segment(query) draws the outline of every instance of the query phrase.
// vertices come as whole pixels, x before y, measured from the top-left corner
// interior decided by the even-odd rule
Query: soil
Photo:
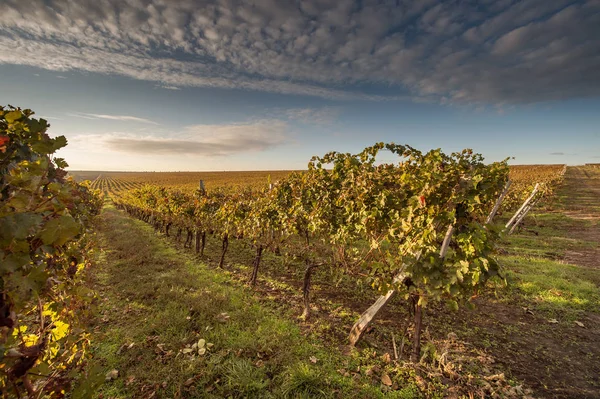
[[[568,169],[565,181],[562,189],[566,196],[565,207],[564,214],[573,219],[589,221],[590,228],[572,228],[567,231],[569,237],[591,243],[595,243],[595,247],[568,251],[564,259],[566,263],[578,265],[583,267],[600,268],[600,168],[580,167],[573,167]]]

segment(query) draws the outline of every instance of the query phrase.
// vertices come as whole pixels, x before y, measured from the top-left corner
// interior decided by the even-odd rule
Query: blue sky
[[[487,1],[281,1],[267,0],[245,1],[86,0],[76,1],[28,0],[0,0],[4,14],[0,20],[0,103],[30,108],[51,122],[51,135],[66,134],[70,144],[61,153],[75,170],[230,170],[303,169],[311,156],[331,151],[356,152],[377,141],[404,143],[425,151],[437,147],[449,152],[471,147],[491,161],[514,157],[513,163],[600,163],[600,2],[559,0]]]

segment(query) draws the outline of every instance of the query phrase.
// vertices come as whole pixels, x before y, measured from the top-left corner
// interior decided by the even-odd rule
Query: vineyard
[[[409,147],[379,144],[355,155],[330,153],[321,158],[314,157],[307,172],[292,173],[261,189],[198,190],[193,194],[168,188],[149,185],[127,192],[116,182],[109,189],[112,201],[133,216],[153,225],[156,230],[183,240],[185,248],[195,248],[195,253],[203,255],[208,232],[221,240],[221,252],[218,267],[222,269],[231,238],[243,239],[256,250],[249,282],[255,286],[264,250],[301,261],[298,267],[305,268],[303,277],[304,319],[310,315],[310,297],[311,277],[315,268],[326,269],[326,279],[333,279],[340,272],[359,280],[385,294],[355,325],[350,334],[351,343],[356,344],[372,319],[394,291],[398,290],[415,303],[415,326],[412,361],[418,361],[420,350],[421,307],[431,300],[445,300],[455,309],[490,278],[499,275],[498,266],[490,255],[498,232],[488,227],[495,215],[515,211],[526,199],[534,203],[549,197],[564,175],[565,165],[557,165],[509,168],[505,163],[484,165],[479,157],[469,152],[447,156],[437,151],[423,154]],[[376,165],[376,155],[383,149],[396,153],[401,159],[399,164]],[[535,182],[543,188],[530,194]],[[513,217],[508,224],[522,221]]]
[[[594,214],[580,213],[594,202],[600,175],[595,164],[573,169],[562,165],[508,165],[508,161],[489,163],[470,149],[448,155],[439,150],[421,151],[406,145],[378,143],[355,154],[332,152],[311,158],[306,171],[232,172],[70,172],[66,177],[66,162],[51,155],[66,143],[63,138],[50,139],[45,121],[32,119],[31,110],[0,109],[3,185],[1,209],[2,290],[0,319],[2,330],[1,389],[4,397],[61,397],[69,390],[74,398],[101,397],[319,397],[469,398],[595,397],[599,389],[596,317],[600,309],[597,240],[589,236],[597,225]],[[379,162],[382,153],[396,162]],[[563,363],[563,358],[587,354]]]
[[[107,188],[114,186],[116,191],[140,187],[146,184],[157,185],[180,190],[184,192],[191,193],[198,189],[200,180],[204,181],[207,189],[227,189],[232,190],[244,188],[257,188],[265,185],[269,179],[275,181],[288,175],[292,171],[266,171],[244,172],[105,172],[83,171],[72,171],[68,173],[77,181],[90,180],[94,188],[100,189],[106,192],[111,191]]]
[[[70,171],[69,174],[78,182],[89,180],[92,188],[100,190],[106,194],[110,192],[117,192],[139,188],[145,185],[155,185],[192,194],[199,188],[199,182],[203,180],[206,190],[212,190],[233,191],[241,189],[259,189],[271,182],[275,182],[288,176],[293,171],[256,171],[234,172],[110,172],[88,171]],[[566,169],[566,165],[559,164],[555,165],[511,165],[509,175],[512,185],[510,192],[504,202],[506,208],[509,201],[514,206],[525,198],[533,189],[536,183],[541,183],[543,187],[543,197],[551,198],[553,191],[560,183]],[[588,164],[592,167],[597,164]]]
[[[102,191],[104,194],[117,193],[123,191],[140,188],[145,184],[141,183],[128,181],[116,178],[106,177],[100,175],[90,182],[91,188]]]

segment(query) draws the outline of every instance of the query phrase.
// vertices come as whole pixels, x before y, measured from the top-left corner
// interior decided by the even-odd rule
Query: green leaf
[[[45,245],[63,246],[65,243],[79,234],[81,226],[77,221],[70,216],[64,215],[58,218],[50,220],[44,227],[40,237]]]
[[[30,235],[35,233],[35,227],[42,223],[42,217],[41,215],[29,212],[23,213],[13,213],[0,218],[0,245],[5,246],[9,245],[14,240],[25,240]]]
[[[64,168],[68,167],[68,163],[62,158],[55,158],[54,161],[57,167],[64,169]]]
[[[449,308],[453,311],[458,311],[459,307],[458,302],[455,300],[449,300],[448,303],[447,302]]]
[[[14,110],[16,111],[11,111],[5,114],[5,120],[9,123],[13,123],[17,120],[21,118],[24,115],[20,112],[22,111]]]

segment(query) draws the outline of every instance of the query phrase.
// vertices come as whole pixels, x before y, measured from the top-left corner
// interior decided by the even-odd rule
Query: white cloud
[[[341,108],[337,107],[323,107],[321,108],[298,108],[288,109],[283,112],[287,118],[301,122],[306,124],[327,125],[333,124],[338,118],[341,112]]]
[[[148,135],[143,136],[122,132],[116,132],[104,134],[82,135],[70,138],[70,147],[86,151],[112,151],[142,155],[195,155],[207,157],[224,156],[247,152],[260,152],[283,144],[289,141],[286,133],[287,125],[284,121],[276,120],[260,120],[243,123],[219,125],[192,125],[186,127],[176,135],[172,134],[168,137],[159,137]]]
[[[196,86],[246,89],[338,99],[392,100],[405,98],[460,103],[517,103],[600,95],[600,40],[600,3],[596,1],[546,0],[467,2],[452,2],[393,0],[355,2],[347,0],[317,0],[296,2],[223,0],[205,3],[189,0],[166,2],[162,0],[98,0],[32,1],[6,0],[0,25],[0,63],[32,65],[55,71],[82,70],[157,82],[163,88]],[[369,84],[386,85],[392,95],[370,95],[355,89]]]
[[[176,86],[164,85],[158,85],[157,88],[161,88],[163,89],[176,91],[181,90],[181,88]]]
[[[152,121],[148,119],[125,115],[110,115],[104,114],[82,113],[69,113],[66,115],[70,116],[92,120],[103,119],[120,121],[137,122],[156,125],[160,125],[156,122]]]

